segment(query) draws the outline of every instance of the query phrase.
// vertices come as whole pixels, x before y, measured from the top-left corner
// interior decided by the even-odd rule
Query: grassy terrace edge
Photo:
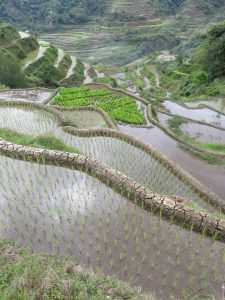
[[[158,115],[153,115],[152,110],[152,104],[149,103],[148,116],[151,122],[155,125],[161,129],[168,135],[180,143],[186,146],[188,149],[199,152],[200,156],[202,154],[209,155],[210,157],[221,158],[225,158],[225,153],[204,147],[201,147],[200,143],[190,143],[188,139],[183,139],[180,135],[176,134],[169,126],[168,128],[159,122],[159,120],[155,117]],[[212,127],[223,130],[223,129],[204,122],[198,121],[193,120],[189,118],[182,118],[185,120],[190,120],[191,122],[195,122],[196,124],[200,124]],[[177,116],[160,109],[156,109],[156,111],[161,113],[166,114],[172,117],[177,117]],[[155,110],[155,109],[154,107],[153,110]]]
[[[146,295],[142,294],[141,289],[137,289],[131,288],[129,284],[121,281],[112,276],[107,276],[100,273],[95,273],[90,269],[84,269],[83,267],[75,265],[72,260],[60,258],[60,259],[53,256],[42,254],[38,254],[24,248],[15,244],[4,241],[0,241],[0,278],[2,279],[0,283],[0,293],[1,299],[41,299],[44,294],[46,299],[85,299],[102,300],[109,299],[156,300],[153,295]]]

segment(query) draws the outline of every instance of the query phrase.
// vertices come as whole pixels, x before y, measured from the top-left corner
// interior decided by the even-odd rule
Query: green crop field
[[[54,98],[52,102],[53,105],[59,105],[67,107],[80,106],[95,106],[104,110],[109,113],[111,117],[118,121],[134,124],[146,124],[146,120],[143,114],[139,110],[136,103],[132,98],[128,97],[124,97],[122,98],[117,96],[111,92],[105,89],[92,90],[88,87],[83,87],[79,88],[75,88],[61,89],[59,95]]]

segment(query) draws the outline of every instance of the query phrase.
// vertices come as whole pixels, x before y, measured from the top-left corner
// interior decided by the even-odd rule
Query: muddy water
[[[10,128],[22,133],[29,135],[51,134],[59,138],[68,145],[80,150],[84,155],[93,157],[107,164],[113,168],[125,174],[151,190],[164,195],[177,195],[191,200],[195,202],[200,206],[204,208],[208,211],[214,211],[214,209],[191,187],[186,184],[177,176],[171,173],[171,171],[154,157],[150,156],[145,152],[123,141],[108,137],[79,137],[71,135],[63,131],[58,125],[53,117],[48,113],[40,111],[34,111],[17,108],[0,108],[0,127]]]
[[[0,190],[0,239],[5,239],[23,244],[25,246],[38,251],[73,257],[75,263],[93,268],[95,271],[98,267],[106,274],[114,274],[119,278],[130,282],[135,286],[140,286],[146,291],[155,292],[160,299],[167,300],[171,294],[180,299],[189,292],[194,296],[199,293],[221,295],[224,278],[225,263],[223,259],[224,251],[224,244],[216,242],[192,232],[183,229],[142,210],[125,198],[92,177],[80,172],[57,167],[40,165],[11,159],[0,156],[0,175],[1,179]]]
[[[186,102],[185,105],[190,108],[197,108],[201,105],[206,105],[212,108],[212,109],[216,109],[216,110],[220,111],[225,114],[225,99],[212,99],[208,100],[204,100],[195,102]]]
[[[160,129],[153,125],[152,129],[141,128],[137,128],[126,125],[119,125],[119,128],[123,131],[138,137],[144,141],[152,145],[157,149],[166,155],[172,160],[179,164],[180,166],[191,174],[222,198],[225,199],[225,167],[222,165],[218,166],[208,164],[193,157],[189,154],[178,147],[178,143],[167,135]]]
[[[162,113],[157,113],[158,118],[160,123],[164,125],[164,126],[168,126],[168,123],[171,118],[172,120],[172,117],[166,114]]]
[[[180,127],[182,131],[186,133],[192,138],[198,141],[203,143],[218,144],[225,144],[225,130],[222,130],[212,127],[201,124],[199,124],[192,122],[184,122]]]
[[[29,90],[25,89],[26,90],[13,90],[1,91],[0,89],[0,99],[3,100],[14,101],[18,100],[25,101],[29,101],[42,103],[46,100],[51,96],[52,92],[44,89],[33,89]]]
[[[173,114],[181,116],[199,121],[201,121],[219,126],[225,128],[225,115],[220,114],[212,110],[207,108],[197,109],[189,109],[174,102],[166,100],[164,103],[164,107],[170,111]]]

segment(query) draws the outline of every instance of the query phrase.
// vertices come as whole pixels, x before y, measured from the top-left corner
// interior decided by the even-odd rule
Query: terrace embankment
[[[99,178],[99,180],[114,188],[124,195],[128,196],[131,200],[140,205],[145,207],[146,210],[153,211],[160,211],[163,216],[171,218],[171,217],[189,227],[193,227],[194,230],[202,232],[206,232],[210,235],[218,237],[221,241],[225,241],[225,220],[220,219],[203,212],[197,211],[186,206],[184,199],[174,199],[161,196],[151,192],[123,174],[92,158],[64,152],[52,151],[20,146],[9,143],[3,140],[0,140],[0,152],[6,155],[22,159],[33,159],[39,161],[44,161],[48,164],[56,165],[85,171]]]
[[[26,103],[17,101],[12,103],[8,102],[1,102],[1,105],[7,105],[13,109],[13,106],[24,108],[37,108],[40,110],[46,110],[54,115],[56,114],[59,123],[53,123],[43,124],[43,129],[46,134],[46,128],[54,133],[67,144],[76,148],[82,149],[82,152],[87,156],[93,157],[111,166],[112,168],[117,170],[145,186],[150,190],[153,190],[160,194],[169,195],[175,195],[197,201],[203,207],[207,207],[207,211],[212,211],[212,204],[219,210],[225,211],[223,200],[218,197],[208,189],[178,166],[163,155],[151,146],[127,134],[117,130],[107,129],[78,129],[73,127],[67,126],[67,120],[60,112],[51,107],[32,103]],[[131,156],[135,160],[145,157],[145,161],[139,164],[137,173],[134,173],[130,162]],[[121,157],[116,158],[121,151],[128,151],[130,157],[125,157],[121,162]],[[143,169],[146,169],[146,165],[149,169],[147,179],[143,178]],[[21,123],[20,125],[22,133],[29,134],[29,129],[26,125],[24,132]],[[92,147],[94,142],[98,148],[104,147],[96,152]],[[24,113],[19,116],[27,120],[28,115]],[[40,134],[36,127],[33,129],[35,134]],[[31,114],[30,117],[30,122],[34,122]],[[56,126],[63,126],[59,131]],[[109,142],[113,149],[109,150]],[[12,119],[19,118],[11,115]],[[161,172],[165,173],[165,176],[162,176]],[[154,178],[151,174],[155,174]],[[156,178],[158,181],[154,182]],[[15,129],[13,125],[12,129]],[[68,133],[66,136],[64,133]],[[168,186],[169,181],[171,182]],[[11,127],[12,126],[7,123]]]

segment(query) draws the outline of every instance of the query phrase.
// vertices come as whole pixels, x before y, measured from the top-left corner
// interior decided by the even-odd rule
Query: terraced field
[[[123,0],[121,1],[109,1],[108,5],[108,9],[111,13],[114,12],[125,12],[135,17],[140,17],[144,18],[148,20],[154,16],[154,13],[150,4],[148,0],[142,0],[138,1],[138,3],[135,1]]]
[[[182,299],[199,295],[221,295],[224,281],[225,255],[224,249],[225,227],[224,222],[218,216],[224,217],[221,212],[222,206],[218,206],[220,199],[154,149],[138,140],[114,129],[106,129],[94,124],[102,124],[103,119],[110,128],[108,105],[115,108],[118,100],[123,103],[123,97],[103,89],[93,90],[88,87],[80,88],[63,88],[51,102],[61,106],[33,104],[36,102],[0,101],[0,137],[6,129],[18,134],[28,137],[54,136],[66,145],[79,150],[79,154],[52,151],[35,148],[35,144],[23,147],[23,140],[18,140],[18,146],[10,144],[0,138],[0,174],[1,178],[0,189],[0,238],[19,243],[38,252],[70,257],[77,263],[96,270],[100,268],[105,274],[113,275],[136,286],[140,286],[146,291],[155,292],[159,299],[168,299],[169,294]],[[132,98],[123,107],[132,106],[132,115],[145,117]],[[99,111],[101,118],[96,119],[97,110],[88,105],[100,106],[106,112]],[[96,113],[92,123],[85,123],[85,119],[90,118],[92,113]],[[5,135],[9,142],[11,137]],[[75,127],[76,123],[80,129]]]

